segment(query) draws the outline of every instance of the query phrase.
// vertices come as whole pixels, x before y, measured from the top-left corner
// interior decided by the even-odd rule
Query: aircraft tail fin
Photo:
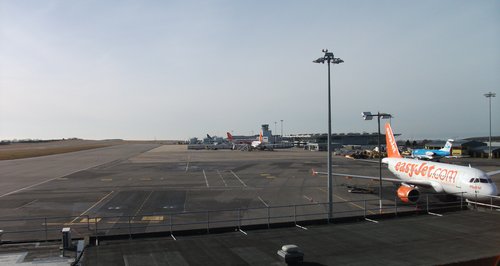
[[[386,141],[388,157],[393,158],[402,158],[402,157],[399,152],[394,136],[392,129],[389,123],[386,123],[385,127],[386,131]]]
[[[452,146],[452,142],[455,140],[451,139],[448,139],[445,145],[442,149],[440,149],[441,151],[450,152]]]
[[[228,131],[227,133],[227,137],[229,141],[233,141],[233,137]]]
[[[263,140],[263,135],[262,130],[259,134],[259,140],[262,144]]]

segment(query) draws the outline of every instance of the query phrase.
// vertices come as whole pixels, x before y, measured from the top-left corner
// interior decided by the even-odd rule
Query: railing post
[[[394,199],[395,207],[395,216],[397,216],[398,212],[397,206],[398,208],[397,204],[397,200],[398,198],[399,197],[395,196],[395,201]]]
[[[96,238],[97,240],[97,229],[98,231],[97,220],[98,220],[97,217],[94,217],[95,228],[95,232]]]
[[[297,224],[296,215],[296,205],[294,205],[294,223]]]
[[[267,212],[268,216],[267,218],[268,230],[270,227],[270,208],[271,207],[267,206]]]
[[[211,233],[210,232],[210,222],[209,224],[210,220],[210,211],[207,211],[207,234]]]
[[[363,207],[364,213],[364,218],[366,218],[366,199],[364,199],[364,209]]]
[[[47,224],[47,219],[45,216],[44,221],[44,223],[45,227],[44,225],[45,231],[45,242],[49,241],[48,240],[48,235],[47,237],[48,233]]]
[[[460,209],[463,210],[463,192],[461,192],[460,205]]]
[[[327,224],[331,223],[330,222],[330,217],[328,217],[329,212],[325,213],[327,214]],[[323,204],[324,206],[328,204],[329,203],[324,204],[326,203]],[[333,210],[332,212],[332,218],[333,216]]]
[[[128,223],[129,235],[129,239],[133,238],[131,236],[131,218],[132,217],[128,216]]]
[[[475,209],[478,210],[478,208],[477,201],[478,203],[477,196],[477,190],[475,193]]]
[[[172,213],[169,220],[170,220],[170,234],[172,235],[173,222],[173,218],[174,216]]]
[[[241,209],[238,209],[238,229],[241,230]]]
[[[89,215],[86,215],[87,221],[87,230],[90,231],[90,220]]]
[[[428,213],[429,211],[429,198],[427,194],[426,196],[426,209]]]

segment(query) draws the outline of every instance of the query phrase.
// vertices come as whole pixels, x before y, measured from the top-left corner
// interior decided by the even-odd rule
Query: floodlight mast
[[[332,179],[332,155],[331,134],[332,136],[331,127],[331,85],[330,68],[330,64],[339,64],[345,62],[339,58],[335,58],[333,53],[328,51],[328,49],[323,49],[324,56],[317,59],[312,62],[316,63],[320,63],[324,64],[326,60],[328,67],[328,134],[327,138],[328,146],[328,206],[329,204],[328,211],[328,222],[332,221],[333,215],[333,201],[332,194],[333,196]]]
[[[489,99],[489,159],[491,159],[493,158],[492,154],[491,137],[491,99],[492,97],[496,97],[496,93],[491,92],[484,94],[484,96]]]
[[[382,213],[382,182],[382,165],[381,146],[381,140],[380,123],[380,119],[387,119],[392,118],[392,115],[387,113],[383,113],[377,112],[377,114],[373,114],[370,112],[362,112],[362,116],[364,120],[372,120],[375,116],[377,117],[378,125],[378,146],[379,168],[379,212]]]

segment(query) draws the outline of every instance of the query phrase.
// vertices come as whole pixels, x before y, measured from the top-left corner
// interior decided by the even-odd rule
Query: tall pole
[[[275,124],[273,135],[274,141],[275,144],[276,142],[276,135],[275,135],[277,131],[276,128],[277,123],[275,120],[274,124]]]
[[[330,59],[327,60],[328,68],[328,134],[327,138],[328,146],[328,192],[329,212],[328,217],[329,221],[332,219],[333,215],[333,203],[332,205],[333,200],[332,196],[333,192],[332,183],[332,152],[331,137],[332,133],[331,132],[331,90],[330,63]]]
[[[380,121],[381,115],[379,111],[377,116],[378,124],[378,145],[379,169],[379,210],[381,214],[382,212],[382,163],[381,140]]]
[[[496,93],[495,93],[490,92],[483,95],[489,99],[489,159],[492,159],[493,156],[492,155],[491,137],[491,98],[496,96]]]
[[[282,140],[284,135],[283,134],[283,121],[285,120],[281,119],[280,122],[281,120],[281,136]]]
[[[381,117],[383,119],[392,118],[392,115],[391,115],[387,113],[383,113],[377,112],[377,114],[371,114],[371,112],[362,112],[362,115],[365,120],[371,120],[375,116],[377,117],[378,133],[378,146],[379,168],[379,210],[381,214],[382,212],[382,163],[381,140],[380,121]]]
[[[328,134],[327,138],[328,152],[328,201],[329,205],[328,210],[328,221],[330,222],[333,217],[333,200],[332,195],[333,197],[332,165],[332,153],[331,134],[332,136],[331,129],[331,84],[330,67],[330,63],[335,64],[339,64],[345,62],[339,58],[334,58],[334,54],[325,49],[321,51],[324,52],[324,56],[313,61],[315,63],[323,63],[327,62],[328,66]]]
[[[489,98],[489,159],[492,159],[492,153],[491,138],[491,134],[492,136],[491,131],[491,97],[487,97]]]

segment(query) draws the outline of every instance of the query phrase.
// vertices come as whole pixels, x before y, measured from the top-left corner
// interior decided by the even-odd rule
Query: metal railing
[[[341,219],[362,218],[376,219],[381,215],[397,216],[403,213],[433,213],[450,209],[458,210],[470,205],[475,208],[494,209],[500,209],[500,197],[491,197],[489,203],[465,200],[461,196],[454,201],[442,202],[434,199],[436,194],[427,195],[423,194],[418,202],[410,204],[401,202],[397,197],[392,201],[385,200],[382,208],[379,208],[379,199],[333,202],[333,218],[328,220],[328,203],[316,203],[231,209],[181,212],[177,213],[161,212],[136,215],[100,216],[83,215],[79,216],[0,219],[0,233],[3,229],[3,235],[0,234],[0,242],[24,242],[60,240],[62,227],[70,227],[73,238],[83,238],[87,236],[108,236],[127,235],[131,237],[136,234],[165,233],[173,235],[178,232],[193,230],[209,233],[214,230],[226,229],[230,228],[239,230],[256,225],[269,228],[279,224],[307,224],[313,221],[327,223],[334,222]]]

